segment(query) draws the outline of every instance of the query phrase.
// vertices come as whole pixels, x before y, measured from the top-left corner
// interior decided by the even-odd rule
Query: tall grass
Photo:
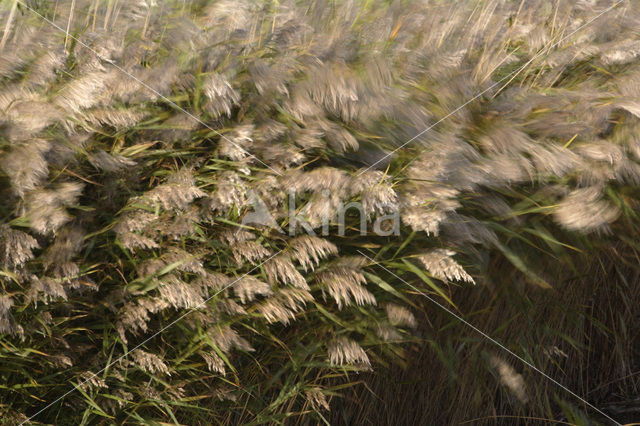
[[[637,189],[640,174],[637,9],[633,2],[436,2],[336,1],[292,2],[68,0],[0,3],[4,28],[0,66],[0,192],[0,333],[1,414],[8,423],[98,424],[129,423],[218,424],[398,422],[536,422],[535,418],[588,423],[602,418],[432,306],[396,276],[427,292],[611,415],[621,417],[637,383],[635,372]],[[293,235],[245,222],[258,195],[281,228],[289,230],[290,192],[300,213],[318,233],[326,216],[332,218],[329,235],[311,236],[300,226]],[[399,211],[400,236],[360,235],[357,215],[347,214],[344,236],[337,222],[340,203],[360,202],[369,219]],[[402,398],[371,396],[406,374],[411,381]]]
[[[523,283],[521,274],[503,260],[491,265],[498,272],[489,288],[456,289],[450,294],[467,320],[621,423],[637,421],[637,399],[639,360],[637,354],[638,307],[632,301],[638,297],[638,287],[632,283],[638,278],[637,253],[627,246],[614,244],[606,248],[575,256],[578,272],[573,271],[565,264],[549,260],[546,270],[555,278],[553,291],[541,290]],[[428,423],[451,424],[555,424],[562,421],[572,424],[610,424],[607,420],[568,393],[430,303],[426,301],[418,318],[421,328],[421,343],[408,358],[408,366],[375,371],[363,379],[364,383],[336,400],[331,424],[407,424]],[[512,368],[503,373],[495,363],[496,358]]]

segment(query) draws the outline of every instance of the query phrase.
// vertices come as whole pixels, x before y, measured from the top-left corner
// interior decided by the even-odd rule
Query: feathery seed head
[[[368,357],[363,348],[359,346],[356,342],[345,337],[339,337],[330,343],[328,349],[329,360],[333,364],[338,366],[347,364],[366,369],[370,369],[370,362]]]
[[[435,249],[417,257],[433,277],[443,280],[454,280],[474,283],[474,279],[453,259],[454,251],[443,249]]]

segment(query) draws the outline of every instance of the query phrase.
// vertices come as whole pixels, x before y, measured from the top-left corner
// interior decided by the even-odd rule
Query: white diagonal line
[[[625,0],[619,0],[614,4],[601,12],[593,18],[586,22],[570,33],[562,38],[558,41],[550,46],[544,48],[523,65],[491,85],[487,88],[434,123],[392,151],[388,153],[365,169],[360,172],[357,176],[361,175],[413,141],[436,126],[440,123],[448,118],[504,81],[509,78],[519,73],[541,55],[560,44],[565,40],[596,20],[614,8]]]
[[[430,301],[481,335],[485,338],[516,358],[526,365],[540,374],[550,381],[564,390],[617,425],[622,426],[621,424],[574,392],[538,368],[534,365],[518,355],[484,332],[428,295],[391,271],[383,265],[365,254],[362,251],[358,250],[360,254],[392,275],[422,295]]]
[[[75,387],[56,399],[19,424],[22,425],[28,422],[76,390],[90,380],[96,377],[110,367],[123,359],[137,349],[144,345],[157,336],[168,329],[199,308],[203,306],[219,294],[229,288],[252,272],[259,268],[279,254],[283,250],[280,250],[241,276],[194,307],[143,341],[132,349],[128,351],[115,360],[108,364],[106,366],[96,373],[92,373],[90,377],[80,383]]]
[[[144,87],[162,99],[197,122],[201,124],[245,153],[250,157],[252,157],[281,177],[282,174],[231,140],[201,120],[197,117],[163,95],[152,87],[112,61],[107,61],[114,67],[137,82]],[[100,58],[100,56],[96,51],[64,29],[35,10],[21,0],[17,0],[20,4],[63,33],[69,38],[73,39],[79,44]]]

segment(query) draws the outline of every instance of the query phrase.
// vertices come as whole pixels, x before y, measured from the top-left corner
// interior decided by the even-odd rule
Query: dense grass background
[[[638,1],[551,2],[473,1],[326,1],[296,2],[60,0],[56,1],[1,1],[0,116],[0,412],[4,423],[91,424],[434,424],[539,424],[546,421],[605,425],[608,420],[421,296],[423,291],[621,423],[637,420],[638,350],[638,183],[640,179]],[[291,236],[268,227],[242,225],[259,195],[280,227],[288,231],[292,191],[299,211],[319,233],[324,216],[331,219],[328,235],[311,237],[299,226]],[[395,212],[400,216],[400,236],[359,235],[357,214],[347,215],[346,235],[340,235],[337,218],[340,203],[360,202],[370,220]]]
[[[518,284],[508,277],[496,277],[495,286],[454,292],[452,296],[468,320],[527,359],[539,368],[622,423],[631,423],[637,420],[638,358],[638,308],[634,302],[638,289],[632,283],[638,276],[634,254],[620,256],[628,247],[612,245],[609,249],[577,257],[584,262],[579,276],[557,266],[550,271],[558,279],[551,293]],[[408,366],[379,371],[364,378],[364,383],[337,402],[332,415],[332,424],[360,423],[365,424],[410,424],[434,422],[448,424],[545,424],[564,421],[570,424],[608,424],[608,420],[596,415],[590,416],[587,409],[550,381],[527,367],[448,315],[427,303],[418,322],[423,325],[423,342],[408,358]],[[496,367],[494,357],[498,357],[522,375],[525,403],[518,400],[518,393],[501,384],[500,372]],[[632,266],[621,265],[627,259]]]

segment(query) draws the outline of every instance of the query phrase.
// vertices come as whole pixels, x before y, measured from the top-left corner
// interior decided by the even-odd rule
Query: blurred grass
[[[147,262],[161,260],[170,247],[205,255],[204,268],[238,278],[251,267],[234,261],[231,247],[221,239],[222,232],[241,228],[242,206],[233,206],[209,220],[199,217],[191,221],[192,231],[177,237],[164,229],[153,235],[160,247],[147,251],[127,249],[113,229],[128,212],[151,211],[169,223],[187,213],[149,206],[138,198],[185,169],[193,169],[196,187],[214,195],[225,173],[246,167],[252,174],[243,178],[247,185],[259,185],[271,173],[255,163],[248,165],[220,156],[218,135],[206,129],[184,125],[174,104],[146,95],[128,102],[115,101],[108,106],[124,111],[132,108],[145,115],[130,126],[88,125],[92,137],[78,144],[60,122],[43,129],[42,136],[74,152],[66,162],[48,161],[48,184],[80,180],[88,188],[68,210],[73,212],[75,225],[85,226],[84,247],[74,259],[80,266],[78,275],[57,280],[77,279],[80,290],[69,289],[70,297],[35,301],[23,296],[28,288],[25,277],[2,268],[2,292],[18,301],[11,312],[26,331],[23,337],[4,335],[0,338],[0,405],[5,423],[19,422],[75,386],[77,390],[34,420],[54,424],[537,424],[543,421],[590,425],[602,420],[535,372],[530,371],[378,267],[369,266],[364,273],[379,305],[337,308],[314,278],[330,264],[324,263],[305,276],[316,299],[295,315],[295,325],[267,324],[254,303],[245,305],[246,314],[222,314],[219,304],[235,299],[229,293],[216,296],[205,309],[162,333],[143,348],[164,361],[171,376],[122,361],[98,375],[109,387],[79,387],[78,378],[88,371],[97,371],[136,346],[124,340],[116,328],[124,305],[158,295],[158,278],[178,271],[185,261],[172,262],[146,277],[138,271]],[[581,177],[577,172],[559,176],[534,176],[529,183],[491,183],[458,193],[456,213],[475,219],[497,236],[494,244],[475,244],[402,226],[400,237],[359,236],[357,216],[348,216],[347,236],[330,235],[343,257],[364,251],[408,282],[437,299],[596,406],[613,414],[618,403],[632,403],[638,388],[638,276],[637,187],[621,179],[605,183],[605,197],[623,212],[610,233],[582,235],[559,226],[552,218],[559,200],[542,189],[554,183],[571,189]],[[412,2],[263,2],[250,27],[259,39],[244,47],[248,32],[241,29],[222,40],[229,53],[205,71],[202,58],[217,45],[198,42],[199,27],[183,39],[172,40],[185,8],[197,18],[211,1],[162,2],[167,11],[155,26],[135,26],[122,34],[126,46],[138,46],[135,57],[123,57],[148,70],[169,70],[174,60],[181,74],[165,92],[168,99],[202,118],[222,135],[231,135],[239,123],[275,120],[291,128],[309,125],[284,107],[287,96],[258,93],[248,64],[257,59],[276,60],[291,53],[278,51],[272,41],[291,10],[306,17],[317,13],[316,28],[345,41],[339,62],[357,79],[365,80],[369,64],[358,62],[371,52],[388,56],[396,75],[389,93],[417,108],[403,115],[347,120],[334,107],[325,119],[356,136],[362,151],[348,154],[328,146],[307,150],[303,171],[329,164],[351,172],[360,167],[367,147],[393,151],[419,123],[425,110],[433,123],[475,94],[455,79],[466,73],[482,83],[502,79],[524,64],[536,49],[510,37],[500,39],[488,29],[480,49],[469,52],[465,71],[437,74],[440,59],[420,56],[421,31],[409,27]],[[439,136],[463,126],[460,136],[482,156],[491,156],[479,139],[495,126],[494,97],[511,99],[506,90],[524,88],[549,97],[578,92],[586,80],[595,87],[610,85],[631,66],[595,66],[589,58],[562,66],[559,74],[542,59],[514,77],[504,91],[487,94],[441,125]],[[89,35],[95,16],[104,38],[127,23],[124,16],[114,16],[124,5],[116,0],[84,2],[29,2],[38,12],[65,24],[72,8],[74,36]],[[458,260],[477,280],[477,286],[444,281],[415,263],[418,252],[454,245]],[[204,104],[203,79],[226,71],[243,100],[228,117],[211,114]],[[372,361],[375,373],[350,365],[334,366],[327,360],[327,343],[336,336],[356,339]],[[398,193],[413,183],[408,167],[428,149],[432,132],[394,155],[386,171]],[[43,93],[51,103],[64,87],[83,75],[91,57],[70,39],[64,66]],[[417,330],[399,330],[399,341],[382,339],[375,328],[390,321],[381,307],[388,302],[403,303],[419,314]],[[30,218],[20,213],[10,177],[0,171],[0,218],[14,229],[30,230]],[[501,382],[491,357],[501,358],[524,377],[529,401],[523,404]],[[100,150],[138,162],[136,167],[113,175],[90,164],[92,154]],[[231,356],[208,333],[229,326],[257,350],[236,349]],[[308,64],[300,65],[318,46],[295,45],[295,71],[287,83],[289,87],[307,79]],[[148,320],[149,334],[169,324],[185,310],[174,307],[155,311]],[[28,271],[43,277],[47,272],[43,258],[58,237],[44,236]],[[273,250],[286,249],[290,241],[274,232],[254,229],[258,243]],[[552,119],[562,112],[551,108],[528,111],[522,102],[522,125]],[[480,202],[486,195],[498,195],[512,209],[505,215],[487,212]],[[368,45],[356,35],[390,21],[390,34]],[[19,5],[21,34],[47,26]],[[564,129],[547,138],[568,148],[590,141],[587,133],[564,138]],[[28,80],[29,63],[3,77],[4,90]],[[435,18],[454,20],[461,12],[446,2],[431,4]],[[485,0],[462,12],[477,31],[474,15],[488,13],[497,3]],[[211,371],[199,352],[215,353],[223,362],[227,375]],[[330,401],[330,413],[306,394],[317,390]],[[348,5],[359,9],[346,30],[340,18]],[[569,28],[554,21],[547,47]],[[13,141],[2,135],[0,153],[10,152]],[[398,51],[394,50],[412,31],[418,34]],[[624,124],[621,117],[611,130],[616,138]],[[62,42],[64,35],[47,33],[53,44]],[[195,273],[180,271],[185,280],[195,280]],[[311,196],[302,195],[298,205],[307,205]],[[255,276],[268,281],[263,267]],[[476,41],[469,28],[464,40]],[[22,41],[9,38],[12,49]],[[81,291],[95,283],[96,292]],[[504,55],[496,65],[487,61]]]

